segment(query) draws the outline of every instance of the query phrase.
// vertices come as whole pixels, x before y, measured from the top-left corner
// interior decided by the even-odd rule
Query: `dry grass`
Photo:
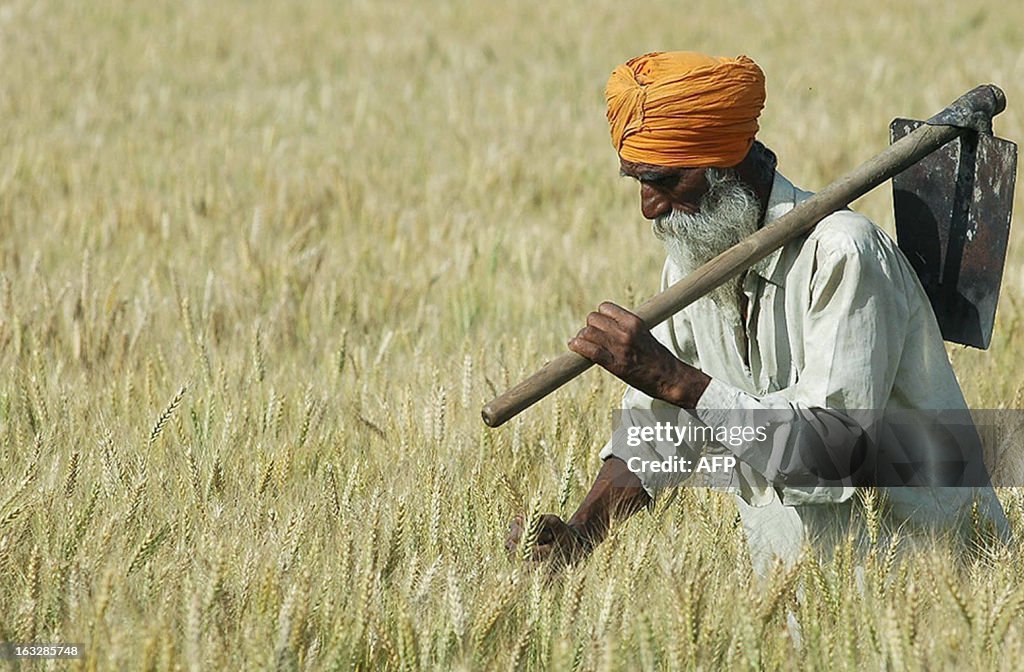
[[[500,542],[510,514],[534,509],[568,513],[592,478],[620,385],[595,372],[500,431],[484,431],[477,415],[481,402],[559,349],[588,309],[604,298],[632,304],[656,288],[661,254],[637,212],[635,188],[618,179],[603,117],[601,90],[610,68],[630,56],[662,47],[752,54],[768,72],[769,96],[761,137],[780,154],[783,172],[805,187],[815,189],[882,147],[892,115],[927,116],[977,82],[997,81],[1011,102],[996,127],[1006,138],[1024,138],[1024,11],[1011,3],[904,2],[896,10],[843,2],[719,3],[543,3],[502,7],[489,3],[58,2],[15,0],[0,5],[0,395],[0,640],[78,641],[87,648],[86,669],[437,669],[871,668],[1012,667],[1022,656],[1023,548],[1016,544],[1003,556],[955,563],[941,547],[896,565],[883,554],[868,559],[862,586],[847,551],[825,566],[810,561],[759,586],[751,575],[730,500],[692,489],[623,527],[584,565],[553,581],[505,557]],[[1015,241],[992,350],[952,352],[973,407],[1020,407],[1024,253]],[[888,227],[888,196],[882,189],[857,205]],[[784,626],[787,612],[801,621],[803,645],[796,649]],[[1024,515],[1020,493],[1003,495],[1015,523]]]

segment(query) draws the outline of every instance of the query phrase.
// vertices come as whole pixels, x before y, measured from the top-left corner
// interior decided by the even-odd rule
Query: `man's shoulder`
[[[810,243],[819,255],[840,255],[844,256],[869,254],[879,259],[885,259],[899,254],[895,242],[866,216],[848,209],[842,209],[825,216],[803,240],[802,244]],[[781,193],[792,193],[793,206],[814,195],[797,187],[779,174],[780,184],[789,189],[781,188]]]
[[[833,278],[838,273],[844,275],[854,273],[862,283],[884,283],[891,293],[915,294],[913,272],[905,256],[893,239],[866,216],[849,210],[840,210],[822,219],[800,244],[799,257],[805,260],[805,268],[810,267],[810,277]]]
[[[887,256],[893,252],[893,242],[886,233],[865,216],[850,210],[840,210],[825,217],[819,222],[808,236],[808,241],[812,241],[820,253],[845,255],[870,253]]]
[[[880,256],[888,256],[894,252],[893,242],[885,232],[865,216],[852,210],[845,209],[829,214],[819,221],[807,236],[800,239],[802,246],[810,243],[810,247],[820,254],[838,254],[847,255],[871,252]],[[769,212],[778,217],[815,194],[804,190],[776,171]]]

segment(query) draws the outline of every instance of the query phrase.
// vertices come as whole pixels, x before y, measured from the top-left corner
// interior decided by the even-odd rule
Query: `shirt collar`
[[[776,169],[767,206],[763,225],[768,225],[794,208],[796,204],[808,198],[811,194],[798,189]],[[785,245],[766,256],[767,264],[763,269],[755,268],[750,270],[768,282],[781,287],[785,287],[785,269],[778,267]]]

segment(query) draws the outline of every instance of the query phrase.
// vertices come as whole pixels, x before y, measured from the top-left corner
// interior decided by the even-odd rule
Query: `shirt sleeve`
[[[809,304],[803,327],[804,363],[793,386],[758,397],[714,378],[698,401],[695,414],[707,425],[732,425],[764,416],[787,419],[773,427],[766,440],[730,448],[735,455],[777,487],[785,487],[787,503],[812,503],[845,500],[853,494],[852,482],[847,476],[865,459],[871,437],[866,435],[871,425],[867,415],[885,407],[896,376],[910,314],[902,276],[895,271],[891,253],[872,235],[833,233],[818,240],[815,252],[816,268],[809,285]]]

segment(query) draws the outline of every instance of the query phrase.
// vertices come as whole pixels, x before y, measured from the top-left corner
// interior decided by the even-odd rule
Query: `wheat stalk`
[[[24,513],[27,508],[23,506],[15,506],[0,516],[0,529],[7,527]]]
[[[163,542],[171,535],[172,529],[170,525],[164,525],[158,530],[151,530],[146,536],[134,555],[130,563],[126,572],[126,576],[129,576],[138,570],[149,561]]]
[[[273,480],[273,477],[275,462],[273,458],[271,458],[264,467],[263,473],[257,490],[258,494],[263,495],[267,492]]]
[[[463,599],[463,592],[453,566],[449,566],[446,595],[447,599],[450,623],[450,627],[457,640],[461,642],[465,635],[467,624],[467,615]]]
[[[462,383],[461,388],[461,406],[463,410],[468,410],[472,403],[473,379],[473,359],[471,355],[467,353],[463,359]]]
[[[0,537],[0,575],[6,576],[11,559],[11,548],[12,546],[9,535],[5,534]],[[0,636],[2,636],[3,632],[0,632]]]
[[[870,487],[861,487],[856,490],[861,500],[868,534],[872,550],[876,547],[879,539],[880,521],[877,489]]]
[[[37,545],[32,548],[26,579],[28,589],[26,598],[21,605],[21,617],[17,629],[19,640],[28,642],[34,639],[37,627],[37,608],[41,592],[42,555]]]
[[[575,458],[573,446],[572,444],[567,452],[565,462],[559,483],[558,505],[559,511],[564,511],[568,503],[571,492]]]
[[[34,481],[38,473],[37,468],[38,460],[34,459],[31,464],[26,470],[24,475],[14,487],[11,492],[0,505],[0,511],[2,511],[24,494],[27,489]],[[37,434],[37,441],[41,439]]]
[[[71,456],[64,481],[63,492],[66,497],[70,497],[74,491],[78,475],[80,452],[74,451]]]
[[[187,445],[185,453],[186,459],[188,465],[190,480],[192,487],[194,497],[198,500],[202,500],[202,488],[200,478],[200,469],[195,454],[191,445]]]
[[[316,406],[315,402],[307,391],[304,407],[304,411],[302,423],[300,427],[299,434],[296,444],[298,448],[301,448],[307,440]]]
[[[429,516],[428,539],[429,547],[435,552],[440,552],[440,537],[442,513],[442,483],[445,477],[443,467],[437,471],[434,481],[430,502]]]
[[[256,381],[262,383],[266,376],[266,363],[262,340],[261,326],[258,323],[254,329],[254,333],[252,347],[252,363]]]
[[[532,561],[540,533],[540,502],[535,500],[532,504],[523,526],[523,535],[519,543],[520,558],[527,562]]]
[[[144,476],[139,479],[130,499],[129,508],[126,517],[126,526],[131,526],[136,520],[144,499],[146,490],[146,480]]]
[[[496,626],[501,618],[508,610],[518,592],[519,584],[519,576],[512,576],[501,582],[500,587],[496,594],[487,594],[484,603],[484,609],[479,618],[475,622],[473,639],[475,648],[480,649],[488,638],[494,631]]]
[[[147,446],[152,447],[159,438],[167,423],[171,419],[181,402],[187,390],[187,385],[183,385],[179,390],[171,401],[161,414],[154,425],[147,441]]]

